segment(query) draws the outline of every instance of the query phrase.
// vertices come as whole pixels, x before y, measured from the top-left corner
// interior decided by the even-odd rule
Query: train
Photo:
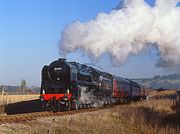
[[[126,103],[132,101],[136,101],[147,98],[146,97],[145,89],[143,88],[137,83],[129,79],[128,79],[113,75],[107,72],[102,71],[91,66],[84,64],[79,64],[81,63],[67,61],[66,59],[61,58],[49,64],[50,65],[45,65],[42,69],[42,75],[40,95],[40,99],[42,103],[42,107],[47,110],[58,111],[76,109],[91,107],[108,105],[112,105],[120,103]]]

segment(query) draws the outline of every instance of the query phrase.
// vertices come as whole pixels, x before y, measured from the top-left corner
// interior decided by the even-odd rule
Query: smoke
[[[178,0],[157,0],[154,7],[149,6],[144,0],[124,0],[123,4],[121,3],[118,10],[112,10],[109,14],[103,13],[99,13],[96,18],[84,23],[77,21],[73,23],[66,26],[62,32],[61,37],[59,50],[65,54],[73,52],[77,50],[81,50],[89,55],[92,55],[96,58],[98,58],[104,54],[108,54],[112,59],[112,61],[120,65],[124,63],[130,55],[136,55],[145,49],[147,49],[150,44],[154,44],[158,51],[159,60],[157,61],[156,65],[160,67],[168,67],[180,65],[180,8],[177,6]]]
[[[80,101],[83,103],[88,103],[86,104],[93,103],[94,103],[94,100],[95,96],[90,92],[89,92],[87,87],[83,87],[79,86],[78,87],[81,91],[81,96]]]
[[[109,103],[107,102],[111,102],[111,104],[114,103],[114,104],[116,103],[115,99],[108,97],[104,97],[104,96],[102,97],[98,96],[98,97],[94,95],[92,91],[89,91],[91,90],[87,88],[89,87],[78,86],[79,90],[81,90],[81,94],[80,101],[81,104],[87,104],[92,106],[93,107],[102,107],[103,105]]]

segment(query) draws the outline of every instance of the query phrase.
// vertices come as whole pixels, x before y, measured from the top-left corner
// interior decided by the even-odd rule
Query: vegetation
[[[13,124],[13,129],[11,124],[9,124],[10,129],[7,131],[10,133],[16,133],[20,134],[33,133],[41,134],[42,133],[47,134],[51,133],[52,134],[98,134],[106,133],[115,134],[180,134],[180,115],[172,110],[171,107],[173,103],[167,99],[160,99],[158,100],[152,100],[135,103],[132,103],[128,105],[124,105],[116,106],[113,108],[108,109],[89,113],[83,113],[74,115],[70,115],[61,117],[56,116],[52,117],[40,118],[36,120],[29,122],[24,122],[19,124]],[[4,128],[8,129],[8,123]],[[1,126],[0,131],[1,133]]]
[[[98,113],[94,115],[87,115],[87,117],[82,119],[72,119],[71,123],[62,129],[60,128],[54,128],[55,132],[61,134],[59,133],[65,132],[72,133],[74,132],[69,131],[74,129],[76,133],[95,133],[99,134],[104,133],[112,133],[116,134],[120,133],[129,134],[179,134],[180,132],[180,115],[176,113],[174,113],[171,109],[172,102],[169,100],[151,100],[151,101],[133,104],[131,104],[128,106],[123,106],[125,107],[120,106],[114,109],[109,110]],[[73,121],[75,126],[71,125]]]
[[[180,89],[180,74],[173,74],[169,75],[165,75],[161,76],[159,75],[155,76],[152,78],[146,78],[134,79],[134,81],[138,82],[138,83],[148,87],[151,87],[155,89],[163,88],[166,89]]]
[[[112,108],[107,109],[89,113],[84,113],[73,115],[63,116],[45,117],[32,121],[20,123],[6,124],[3,126],[0,125],[0,133],[15,133],[22,134],[20,133],[26,134],[33,133],[42,134],[40,133],[49,134],[91,134],[100,134],[104,133],[121,134],[180,134],[180,113],[176,113],[172,108],[173,104],[173,101],[169,99],[151,99],[147,101],[135,102],[125,105],[119,105]],[[156,96],[168,96],[177,92],[174,90],[169,90],[165,91],[158,92],[156,91],[151,93],[151,95]],[[22,95],[24,96],[11,96],[15,102],[15,97],[19,102],[21,98],[31,99],[35,99],[32,97],[37,97],[39,96],[28,96]],[[0,107],[0,110],[4,108]]]

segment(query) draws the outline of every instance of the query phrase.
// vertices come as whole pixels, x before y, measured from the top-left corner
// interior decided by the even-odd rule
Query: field
[[[160,97],[167,96],[171,96],[175,94],[176,94],[177,90],[168,90],[162,91],[158,91],[154,90],[156,91],[151,91],[149,94],[150,97]]]
[[[25,101],[34,100],[39,98],[39,94],[30,94],[26,95],[0,95],[0,105],[6,104],[17,103],[15,102]]]
[[[42,134],[40,133],[47,134],[102,134],[106,133],[113,134],[180,134],[180,113],[176,113],[173,109],[172,111],[173,101],[167,98],[163,98],[159,97],[162,99],[151,99],[147,101],[133,102],[129,104],[116,105],[110,108],[104,109],[98,111],[87,113],[81,113],[73,115],[60,116],[42,117],[37,118],[33,120],[15,123],[8,123],[0,125],[0,133],[11,134]],[[39,95],[7,95],[5,101],[9,103],[9,105],[13,105],[11,108],[13,110],[21,109],[22,105],[14,105],[14,103],[17,102],[21,104],[20,100],[21,101],[27,101],[23,105],[22,109],[26,109],[31,108],[32,102],[36,104],[36,100],[38,99]],[[174,90],[170,91],[164,91],[150,94],[153,96],[168,96],[174,94]],[[30,102],[30,105],[26,105]]]
[[[46,117],[42,117],[35,120],[21,123],[8,123],[0,125],[0,133],[13,133],[22,134],[20,133],[27,134],[33,133],[42,134],[40,133],[47,134],[76,134],[80,133],[85,134],[100,134],[104,133],[117,134],[180,134],[180,114],[176,113],[171,109],[172,101],[165,99],[160,99],[158,100],[152,100],[135,103],[133,103],[126,105],[119,105],[112,108],[107,109],[103,109],[99,111],[88,113],[82,113],[74,115],[60,116]]]

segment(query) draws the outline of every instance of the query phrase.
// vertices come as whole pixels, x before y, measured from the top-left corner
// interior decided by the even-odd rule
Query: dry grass
[[[78,133],[85,134],[102,134],[106,133],[113,134],[117,134],[121,133],[128,134],[132,134],[136,133],[137,129],[128,120],[124,120],[124,118],[119,118],[119,117],[118,113],[107,110],[103,110],[99,112],[90,113],[86,113],[75,115],[60,117],[52,117],[42,118],[36,121],[34,121],[30,123],[23,123],[22,126],[19,126],[15,128],[12,129],[14,129],[13,133],[22,133],[24,134],[29,133],[33,133],[42,134],[40,133],[46,134],[50,133],[51,134],[80,134]],[[10,134],[13,131],[9,131]],[[1,131],[1,126],[0,129]]]
[[[173,101],[169,99],[152,99],[152,100],[133,103],[126,105],[117,106],[113,108],[90,113],[83,113],[75,115],[71,115],[60,117],[57,116],[53,117],[40,118],[34,121],[27,122],[21,123],[13,123],[0,125],[0,133],[15,134],[42,134],[40,133],[47,134],[102,134],[106,133],[113,134],[180,134],[180,113],[175,113],[172,109]],[[7,95],[9,96],[0,97],[0,99],[7,103],[12,103],[31,100],[38,99],[39,95]],[[161,95],[168,94],[173,94],[172,90],[171,92],[161,92]],[[0,110],[4,108],[0,107]]]
[[[18,102],[25,101],[34,100],[39,98],[39,94],[34,94],[30,95],[0,95],[0,105],[3,104],[9,104]]]
[[[166,96],[176,94],[177,90],[167,90],[163,91],[151,91],[149,94],[149,96],[154,97]]]
[[[174,111],[172,109],[173,101],[169,99],[154,99],[147,101],[143,101],[135,103],[132,103],[128,106],[131,107],[142,107],[150,109],[157,112],[164,113],[173,113]]]
[[[9,126],[7,127],[8,124],[3,127],[6,129],[7,133],[18,133],[28,134],[33,133],[42,134],[40,133],[47,134],[102,134],[106,133],[113,134],[180,134],[180,115],[177,113],[175,113],[170,109],[172,102],[168,100],[152,100],[150,101],[140,102],[122,106],[117,106],[113,108],[90,113],[83,113],[75,115],[71,115],[60,117],[57,116],[53,117],[40,118],[36,121],[26,122],[22,124],[14,124],[15,127],[12,128],[13,125],[9,124]],[[0,126],[0,131],[2,127]],[[10,128],[9,130],[6,128]]]
[[[169,100],[165,100],[161,99],[163,100],[153,100],[134,104],[134,103],[124,107],[120,106],[120,107],[108,110],[103,110],[103,111],[92,114],[79,115],[73,118],[66,118],[62,122],[58,120],[54,119],[55,124],[57,124],[57,126],[52,127],[51,131],[53,132],[51,133],[59,133],[57,134],[66,133],[91,133],[100,134],[104,133],[119,134],[123,133],[126,134],[179,134],[180,132],[180,116],[178,113],[174,113],[171,109],[172,102]]]

